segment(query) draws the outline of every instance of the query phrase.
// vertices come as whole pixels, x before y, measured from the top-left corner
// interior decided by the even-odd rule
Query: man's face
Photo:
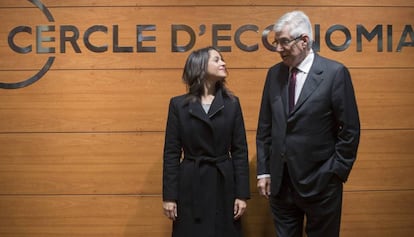
[[[306,46],[308,38],[306,35],[301,35],[295,38],[290,35],[287,27],[284,27],[281,32],[276,32],[275,36],[275,40],[273,44],[276,48],[276,50],[280,55],[283,61],[287,66],[291,67],[295,67],[301,63],[305,58],[309,51]]]

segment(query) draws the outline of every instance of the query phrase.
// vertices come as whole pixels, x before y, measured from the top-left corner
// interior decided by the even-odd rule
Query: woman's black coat
[[[249,185],[249,175],[248,154],[244,123],[240,104],[237,97],[225,95],[222,90],[218,90],[213,101],[208,113],[204,111],[199,101],[189,102],[187,95],[176,96],[170,100],[164,150],[163,185],[163,201],[177,201],[178,217],[173,224],[173,237],[203,237],[212,236],[233,237],[241,236],[240,220],[233,221],[233,210],[235,198],[248,200],[250,196]]]

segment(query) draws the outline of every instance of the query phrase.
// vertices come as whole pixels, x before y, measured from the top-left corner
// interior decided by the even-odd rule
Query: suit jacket
[[[248,154],[244,123],[240,104],[237,97],[228,97],[219,89],[207,115],[199,101],[188,101],[185,95],[174,97],[170,101],[165,139],[164,154],[163,189],[163,200],[177,200],[178,218],[174,223],[173,236],[212,236],[215,232],[234,237],[241,235],[240,222],[233,221],[233,210],[235,198],[246,199],[250,198],[249,183],[249,173]],[[222,230],[217,229],[216,223],[227,223],[222,225]],[[201,222],[194,221],[197,217],[201,217]],[[182,161],[182,152],[184,157]]]
[[[263,91],[256,138],[257,148],[257,174],[271,174],[271,195],[276,195],[280,189],[285,164],[287,165],[293,186],[301,196],[308,197],[316,195],[324,189],[333,176],[338,176],[344,183],[348,177],[356,157],[360,134],[360,125],[358,111],[353,87],[348,69],[344,65],[315,54],[315,58],[293,111],[289,115],[288,108],[288,83],[289,69],[285,64],[281,63],[275,65],[269,69]]]

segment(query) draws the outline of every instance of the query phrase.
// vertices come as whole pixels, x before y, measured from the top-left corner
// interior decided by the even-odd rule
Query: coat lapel
[[[218,113],[218,112],[224,108],[224,102],[222,92],[220,88],[216,93],[215,97],[210,108],[208,113],[208,117],[211,118]]]
[[[193,116],[201,120],[207,122],[205,123],[209,123],[209,120],[207,115],[203,109],[199,101],[191,101],[189,104],[189,113]]]
[[[199,101],[193,101],[189,103],[189,113],[195,117],[211,125],[211,121],[210,118],[211,118],[224,108],[224,102],[222,94],[220,88],[216,93],[215,97],[209,110],[208,114],[206,114]]]

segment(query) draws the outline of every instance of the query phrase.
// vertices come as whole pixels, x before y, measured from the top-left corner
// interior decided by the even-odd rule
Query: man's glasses
[[[301,35],[293,39],[291,39],[283,38],[279,40],[275,39],[272,43],[273,46],[276,47],[280,44],[283,47],[287,47],[289,46],[291,42],[297,41],[297,40],[302,38],[302,35]]]

